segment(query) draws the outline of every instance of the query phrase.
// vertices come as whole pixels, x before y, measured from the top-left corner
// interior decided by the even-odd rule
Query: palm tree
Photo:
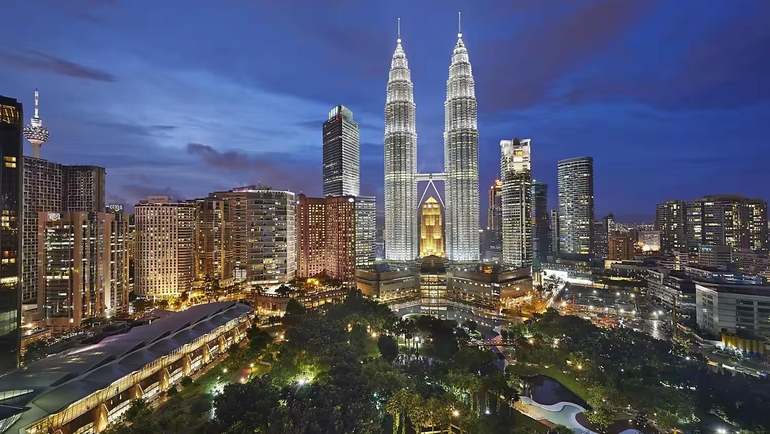
[[[406,431],[405,421],[407,412],[418,400],[415,394],[405,389],[402,389],[395,392],[386,403],[386,413],[393,415],[393,434],[400,434]]]

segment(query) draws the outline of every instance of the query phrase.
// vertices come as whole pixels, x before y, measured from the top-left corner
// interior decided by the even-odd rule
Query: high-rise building
[[[629,260],[634,258],[634,245],[630,237],[625,234],[610,234],[608,237],[608,259],[620,261],[625,260]]]
[[[108,304],[112,299],[111,232],[115,216],[109,212],[91,213],[81,212],[51,213],[42,212],[38,218],[38,313],[46,325],[56,330],[64,330],[80,326],[84,319],[107,316]]]
[[[415,126],[415,106],[413,94],[413,86],[406,56],[401,44],[399,23],[399,37],[392,59],[387,88],[387,97],[385,110],[384,157],[385,189],[384,195],[385,209],[385,259],[396,261],[407,261],[415,259],[418,255],[418,235],[417,226],[418,201],[416,175],[417,171],[417,136]]]
[[[297,231],[297,277],[304,278],[315,276],[324,272],[326,267],[326,198],[316,198],[308,197],[304,194],[298,194],[297,199],[297,215],[296,219]]]
[[[447,258],[454,261],[477,261],[479,257],[479,196],[477,107],[474,80],[467,50],[460,32],[453,53],[447,83],[447,95],[445,103],[444,160],[446,177],[445,188],[446,221],[445,225]]]
[[[685,227],[687,243],[687,247],[691,260],[699,257],[701,245],[714,246],[728,246],[734,250],[742,247],[757,250],[764,250],[768,248],[767,233],[767,203],[759,199],[744,198],[740,195],[715,195],[687,201],[685,205],[686,215]]]
[[[615,233],[617,225],[614,220],[614,216],[611,212],[600,221],[594,221],[593,225],[592,252],[595,257],[604,259],[608,259],[610,254],[609,241],[609,235]]]
[[[339,105],[329,111],[328,119],[323,126],[323,196],[334,196],[347,195],[358,196],[360,192],[360,149],[359,126],[354,120],[352,111],[343,106]]]
[[[728,270],[732,264],[732,247],[727,245],[700,245],[698,255],[698,266],[724,270]]]
[[[503,184],[502,203],[502,211],[503,241],[502,256],[503,262],[518,268],[532,266],[533,251],[532,228],[532,188],[531,165],[531,151],[529,139],[501,140],[501,172]]]
[[[593,158],[589,157],[578,157],[558,161],[559,228],[559,252],[570,254],[587,254],[591,252],[592,245],[594,213]]]
[[[374,265],[375,235],[375,198],[368,196],[328,196],[324,198],[310,198],[303,194],[297,196],[297,277],[304,278],[311,277],[323,273],[351,285],[355,283],[355,269]]]
[[[686,219],[685,202],[682,200],[668,200],[657,205],[656,210],[655,229],[660,232],[660,250],[668,252],[675,250],[685,249],[686,245]]]
[[[443,227],[443,214],[439,203],[432,195],[422,205],[420,233],[420,257],[432,256],[445,257]]]
[[[167,196],[150,196],[135,206],[136,226],[135,285],[135,294],[156,298],[165,298],[178,296],[183,292],[190,290],[194,272],[194,230],[196,223],[196,207],[193,203],[174,202]]]
[[[107,208],[107,213],[112,215],[112,219],[104,219],[109,226],[105,228],[105,235],[109,236],[110,251],[109,256],[110,278],[108,290],[105,295],[106,314],[107,318],[128,313],[129,295],[131,290],[130,283],[130,245],[132,238],[130,220],[131,216],[123,211],[122,204],[118,207],[111,203]]]
[[[227,196],[232,197],[236,203],[234,218],[235,222],[233,241],[236,245],[236,254],[234,258],[236,269],[241,266],[246,272],[246,279],[253,284],[271,284],[288,282],[296,276],[296,198],[294,192],[282,190],[275,190],[265,187],[252,185],[231,190]],[[238,246],[242,242],[247,250],[238,252]],[[241,257],[238,253],[245,254]]]
[[[355,283],[356,255],[356,205],[355,198],[351,196],[334,196],[326,198],[325,260],[326,264],[326,272],[331,276],[339,279],[353,287]]]
[[[62,203],[64,211],[73,212],[104,212],[106,206],[105,199],[106,171],[104,167],[90,166],[63,166],[62,181],[63,198]]]
[[[494,183],[489,189],[488,208],[488,217],[487,230],[485,235],[489,240],[489,245],[488,249],[481,249],[482,255],[487,255],[490,260],[502,260],[502,204],[503,182],[498,179]]]
[[[198,202],[198,227],[196,231],[197,240],[196,244],[198,252],[197,257],[199,264],[197,268],[196,279],[207,276],[218,279],[229,279],[233,278],[234,263],[232,259],[233,251],[231,247],[232,216],[230,214],[229,202],[223,198],[212,195]]]
[[[62,202],[63,198],[62,185],[62,165],[42,159],[24,156],[23,180],[24,195],[23,199],[24,211],[22,229],[23,242],[22,249],[22,302],[32,302],[37,303],[38,271],[37,267],[38,259],[38,217],[40,212],[59,212],[63,209]]]
[[[559,229],[559,213],[558,209],[551,209],[550,212],[549,225],[551,242],[550,249],[550,253],[555,255],[559,253],[559,242],[560,238]]]
[[[373,196],[357,196],[355,199],[356,208],[355,212],[356,238],[356,260],[355,264],[356,268],[367,268],[375,265],[376,257],[376,198]]]
[[[22,267],[23,272],[22,283],[22,293],[23,301],[36,303],[38,299],[37,289],[39,285],[38,278],[38,217],[41,212],[59,213],[64,212],[76,212],[97,213],[105,211],[105,184],[106,172],[104,168],[93,166],[68,166],[38,158],[25,156],[23,173],[24,179],[24,215],[22,229],[23,244]]]
[[[0,226],[0,250],[2,250],[2,259],[0,263],[0,374],[16,368],[19,364],[21,332],[21,289],[22,231],[21,233],[23,182],[22,170],[23,160],[22,130],[23,114],[22,104],[15,99],[0,96],[0,150],[2,161],[0,168],[0,211],[2,222]]]
[[[533,180],[532,189],[532,197],[533,201],[532,212],[533,244],[533,260],[539,264],[545,261],[551,249],[551,232],[549,224],[549,218],[547,198],[547,184],[539,182]]]
[[[760,199],[743,198],[742,202],[741,213],[741,226],[740,247],[756,251],[770,249],[770,239],[768,239],[768,209],[767,202]]]

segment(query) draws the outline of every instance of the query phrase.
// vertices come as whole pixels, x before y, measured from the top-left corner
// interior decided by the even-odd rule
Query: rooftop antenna
[[[400,16],[398,19],[398,36],[397,43],[401,43],[400,30]]]

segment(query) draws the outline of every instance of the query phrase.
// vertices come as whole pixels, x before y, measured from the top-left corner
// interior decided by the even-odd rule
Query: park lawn
[[[546,375],[558,381],[585,401],[588,397],[588,389],[572,375],[563,373],[562,371],[554,367],[548,367],[548,368],[538,365],[527,366],[523,364],[517,364],[515,365],[510,365],[507,369],[513,369],[515,373],[521,376],[525,376]]]
[[[516,426],[520,426],[525,427],[534,433],[543,434],[547,434],[549,431],[549,427],[526,415],[522,413],[517,410],[514,410],[514,415],[516,422]]]

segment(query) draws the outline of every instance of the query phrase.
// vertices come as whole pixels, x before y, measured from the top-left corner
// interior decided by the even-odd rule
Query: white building
[[[147,200],[143,200],[135,206],[136,234],[135,271],[135,294],[151,297],[165,298],[177,296],[190,289],[193,280],[194,232],[196,217],[196,206],[191,203],[172,202],[168,196],[150,196]]]
[[[518,268],[528,267],[532,265],[532,187],[530,139],[525,139],[501,140],[501,171],[503,184],[502,191],[502,254],[503,262]]]
[[[477,104],[475,96],[475,84],[467,50],[462,39],[462,34],[458,32],[458,38],[452,56],[447,83],[447,94],[445,104],[444,163],[446,176],[445,189],[446,221],[445,225],[447,258],[453,261],[479,261],[479,190]]]
[[[730,281],[695,281],[697,323],[700,329],[710,334],[714,337],[718,337],[723,334],[763,338],[770,338],[770,287],[761,276],[753,276],[745,278],[736,277]],[[737,273],[721,273],[732,276],[742,276]]]
[[[559,161],[557,166],[558,176],[559,222],[559,253],[576,254],[589,254],[592,248],[594,211],[593,159],[589,157],[579,157]]]
[[[418,257],[418,198],[416,177],[417,171],[417,139],[415,123],[415,106],[413,94],[413,86],[406,56],[401,44],[399,25],[399,37],[392,59],[387,88],[387,98],[385,108],[384,159],[385,189],[384,193],[385,211],[385,256],[387,260],[400,261],[412,260]]]

